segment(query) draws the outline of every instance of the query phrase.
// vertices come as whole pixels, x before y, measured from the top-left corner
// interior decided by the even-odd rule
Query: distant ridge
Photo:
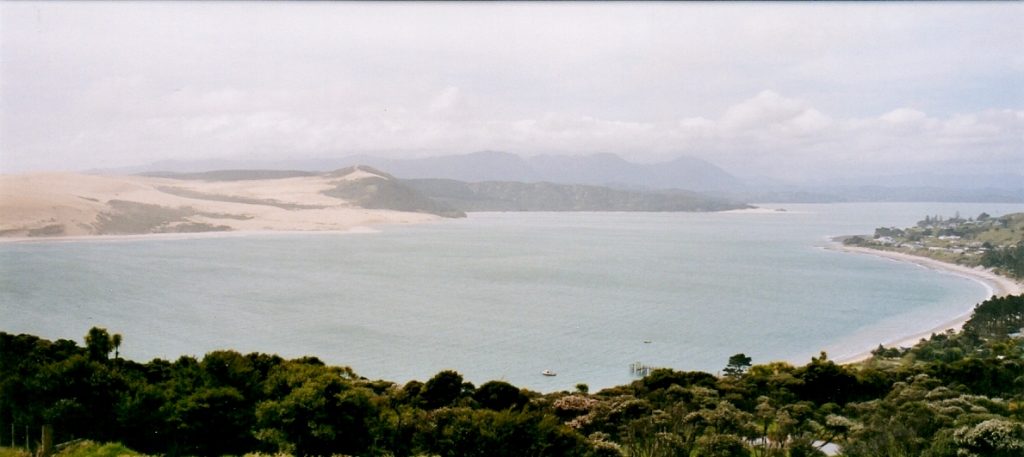
[[[511,153],[492,151],[484,151],[471,154],[401,160],[360,157],[361,162],[381,167],[404,179],[451,179],[468,182],[507,181],[531,183],[545,182],[559,184],[593,185],[644,190],[664,190],[673,189],[697,191],[722,191],[739,189],[744,186],[738,179],[711,163],[695,158],[681,157],[668,162],[649,164],[641,164],[630,162],[614,154],[597,154],[578,156],[542,155],[530,157],[522,157]]]
[[[654,190],[619,189],[605,186],[543,182],[497,181],[469,182],[451,179],[400,179],[388,173],[367,165],[355,165],[323,173],[300,171],[252,170],[223,170],[188,173],[160,172],[143,174],[147,176],[184,180],[220,181],[235,181],[317,177],[331,180],[333,188],[321,192],[325,195],[346,200],[362,208],[431,213],[445,217],[465,217],[465,212],[484,211],[715,211],[748,208],[746,204],[689,191],[677,190],[666,191]],[[178,190],[162,188],[163,192],[172,192],[184,196],[197,196]]]
[[[486,181],[473,183],[444,179],[415,179],[403,181],[422,194],[435,200],[468,212],[479,211],[639,211],[662,212],[690,212],[717,211],[750,208],[749,205],[686,191],[643,191],[623,190],[600,186],[557,184],[544,182],[536,183]]]
[[[688,190],[737,201],[794,203],[943,201],[948,202],[1024,202],[1024,175],[1014,170],[993,174],[940,174],[921,172],[895,174],[881,169],[878,175],[833,179],[821,179],[792,183],[770,178],[747,178],[743,180],[704,160],[684,156],[654,164],[642,164],[631,162],[616,154],[606,153],[573,156],[555,155],[524,156],[498,151],[480,151],[475,153],[412,159],[392,159],[369,155],[354,155],[331,158],[311,158],[268,161],[218,159],[193,161],[163,161],[142,167],[94,172],[101,174],[144,173],[153,176],[176,176],[180,179],[258,179],[294,176],[314,172],[326,172],[360,164],[382,169],[401,179],[451,179],[466,182],[512,182],[602,186],[625,190],[648,191]],[[240,170],[237,176],[211,174],[206,170]]]
[[[531,183],[582,184],[641,190],[733,191],[745,188],[741,181],[722,169],[704,160],[688,157],[680,157],[663,163],[645,164],[630,162],[615,154],[605,153],[575,156],[545,155],[526,157],[501,151],[481,151],[474,153],[411,159],[392,159],[368,155],[357,155],[335,158],[307,159],[266,162],[235,160],[197,161],[193,162],[173,161],[158,162],[139,169],[118,170],[119,172],[142,173],[149,176],[167,176],[173,174],[180,179],[206,179],[207,170],[221,170],[234,169],[254,174],[258,171],[286,173],[301,173],[286,170],[308,170],[312,172],[324,172],[357,165],[365,165],[384,170],[401,179],[451,179],[468,182],[503,181]]]

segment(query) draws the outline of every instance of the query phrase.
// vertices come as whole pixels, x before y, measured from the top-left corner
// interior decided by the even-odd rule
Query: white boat
[[[540,373],[545,376],[555,376],[558,375],[554,372],[550,370],[544,370]]]

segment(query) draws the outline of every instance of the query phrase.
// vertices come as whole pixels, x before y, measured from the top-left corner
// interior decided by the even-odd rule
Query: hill
[[[664,192],[648,192],[621,190],[601,186],[556,184],[547,182],[533,183],[489,181],[472,183],[443,179],[414,179],[404,181],[410,186],[428,197],[468,212],[477,211],[718,211],[745,208],[750,206],[723,199],[715,198],[688,191]]]

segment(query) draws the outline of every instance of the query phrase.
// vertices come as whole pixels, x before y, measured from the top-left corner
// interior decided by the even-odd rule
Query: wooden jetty
[[[653,366],[646,365],[641,362],[637,361],[629,364],[629,368],[632,376],[640,378],[644,377],[650,374],[651,371],[658,368]]]

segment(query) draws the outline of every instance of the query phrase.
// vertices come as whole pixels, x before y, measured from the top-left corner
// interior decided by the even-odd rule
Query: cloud
[[[442,91],[442,92],[432,99],[429,105],[428,110],[429,113],[438,113],[450,110],[459,102],[459,87],[449,86]]]
[[[881,115],[879,119],[894,125],[912,125],[919,124],[927,120],[927,115],[920,111],[908,108],[900,108]]]
[[[728,129],[737,131],[755,128],[766,128],[785,124],[804,114],[808,109],[804,103],[800,101],[783,97],[773,91],[765,90],[750,99],[729,107],[719,122]]]
[[[356,152],[411,155],[448,154],[496,148],[524,154],[614,152],[636,161],[657,161],[685,154],[704,158],[738,173],[801,177],[867,172],[883,167],[1021,169],[1023,93],[1019,83],[1024,64],[1019,48],[1022,4],[959,5],[955,4],[729,5],[707,4],[332,4],[97,4],[3,3],[1,16],[0,171],[137,165],[168,158],[338,156]]]
[[[718,116],[646,121],[614,119],[564,112],[546,112],[522,118],[505,117],[462,103],[468,94],[452,85],[427,93],[418,108],[372,102],[345,106],[346,94],[335,94],[336,99],[322,100],[333,108],[319,111],[296,109],[278,101],[317,96],[301,92],[288,95],[231,90],[184,88],[152,102],[152,106],[131,105],[131,116],[116,116],[128,108],[115,104],[103,122],[83,129],[63,147],[82,151],[103,150],[113,162],[134,156],[136,144],[151,145],[151,154],[181,158],[227,157],[256,155],[271,157],[283,150],[294,156],[318,156],[396,150],[418,155],[463,153],[486,149],[499,149],[525,154],[547,153],[578,154],[610,151],[640,161],[666,160],[682,154],[701,157],[742,175],[764,175],[793,179],[875,173],[889,169],[957,167],[965,163],[986,164],[995,172],[1010,166],[1024,167],[1020,151],[1024,150],[1024,111],[1004,109],[939,117],[908,107],[892,109],[870,118],[836,118],[814,107],[810,102],[766,90],[724,108]]]

